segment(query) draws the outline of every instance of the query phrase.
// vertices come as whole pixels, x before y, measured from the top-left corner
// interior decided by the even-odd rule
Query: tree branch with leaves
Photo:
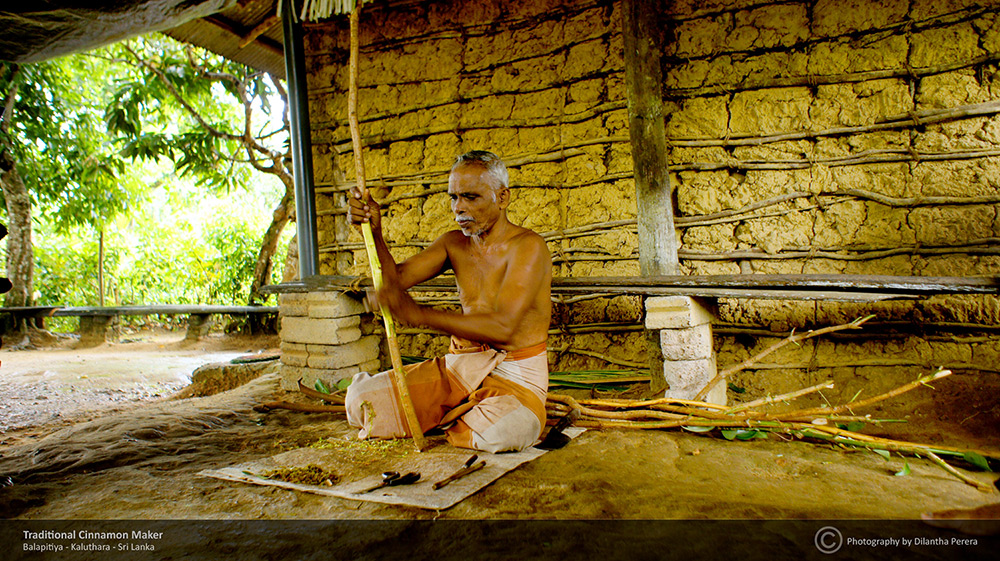
[[[288,144],[287,92],[276,77],[189,47],[169,51],[158,44],[152,47],[147,40],[137,40],[122,45],[123,60],[141,72],[145,88],[135,88],[133,83],[123,85],[107,113],[108,128],[123,139],[123,152],[135,158],[169,157],[174,161],[180,174],[198,176],[200,182],[222,190],[238,187],[252,180],[245,167],[276,177],[284,187],[284,192],[272,215],[272,221],[262,237],[250,289],[249,300],[252,305],[264,300],[258,289],[269,282],[279,239],[286,225],[293,217],[294,189]],[[144,107],[163,107],[172,103],[191,119],[186,126],[177,126],[178,132],[144,131],[134,116]],[[260,115],[272,117],[271,97],[278,94],[283,103],[280,125],[272,127],[274,119],[269,118],[255,130],[255,122]],[[220,89],[234,100],[234,113],[227,113],[219,99]]]

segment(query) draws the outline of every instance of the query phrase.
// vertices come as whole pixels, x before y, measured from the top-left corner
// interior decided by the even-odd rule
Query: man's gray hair
[[[482,150],[473,150],[459,156],[451,169],[454,170],[460,166],[472,164],[482,166],[485,170],[484,176],[488,178],[492,184],[492,187],[496,190],[509,187],[509,175],[506,167],[500,157],[491,152]]]

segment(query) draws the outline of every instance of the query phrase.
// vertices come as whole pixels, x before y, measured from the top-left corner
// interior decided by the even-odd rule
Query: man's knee
[[[407,427],[400,422],[400,417],[397,413],[398,408],[388,372],[379,373],[373,376],[364,371],[355,375],[345,397],[345,407],[349,424],[361,429],[358,438],[363,439],[370,437],[381,438],[392,438],[408,436]]]
[[[472,448],[489,452],[520,451],[532,445],[541,433],[542,425],[537,415],[511,395],[487,397],[462,417],[462,421],[471,429],[470,443]]]

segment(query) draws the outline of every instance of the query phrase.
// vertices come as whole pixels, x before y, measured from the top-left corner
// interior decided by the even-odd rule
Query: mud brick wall
[[[369,186],[384,208],[386,238],[397,260],[411,256],[447,230],[455,228],[446,191],[448,173],[456,155],[475,148],[497,152],[508,163],[513,191],[510,220],[545,235],[553,255],[555,276],[638,275],[635,202],[627,124],[620,11],[615,1],[576,0],[509,3],[505,0],[466,2],[454,1],[414,2],[404,10],[371,5],[361,13],[359,110]],[[346,17],[306,27],[311,118],[318,199],[321,272],[327,274],[368,275],[368,264],[360,236],[345,224],[344,193],[353,186],[354,166],[347,120],[348,44]],[[608,357],[621,365],[644,365],[645,341],[641,332],[642,308],[638,297],[615,297],[556,305],[554,326],[574,324],[584,333],[552,336],[550,362],[558,369],[603,368]],[[403,329],[400,339],[402,354],[427,356],[447,350],[447,338]],[[454,304],[444,295],[424,294],[424,302]],[[595,325],[609,322],[625,324],[627,331],[614,332]]]
[[[996,275],[1000,270],[997,241],[1000,230],[1000,104],[1000,19],[996,3],[924,0],[819,0],[806,2],[674,1],[664,18],[664,98],[669,107],[667,127],[677,199],[683,270],[693,274],[778,274],[831,273],[909,275]],[[915,302],[857,304],[735,300],[719,300],[716,327],[720,366],[737,362],[776,340],[769,335],[876,314],[865,334],[829,338],[783,352],[733,381],[753,394],[785,390],[832,376],[848,398],[861,389],[867,396],[942,363],[964,374],[953,386],[968,394],[971,415],[977,403],[996,409],[996,402],[984,388],[996,386],[998,303],[997,298],[946,296]]]
[[[943,275],[997,274],[1000,188],[1000,73],[1000,17],[995,3],[927,0],[835,1],[680,0],[661,4],[663,86],[682,271],[687,274],[824,273]],[[479,1],[411,2],[402,10],[371,5],[362,16],[360,111],[370,186],[387,211],[386,236],[397,259],[409,257],[453,225],[445,192],[448,169],[455,155],[470,149],[493,149],[510,164],[513,192],[510,218],[545,235],[553,255],[556,276],[638,275],[635,202],[624,83],[620,4],[613,1],[557,0],[533,2]],[[735,363],[794,329],[832,324],[875,313],[864,333],[829,338],[777,353],[733,382],[751,395],[783,391],[832,376],[844,393],[877,391],[941,363],[955,368],[969,400],[978,399],[977,384],[996,384],[1000,306],[996,298],[946,296],[921,301],[872,304],[721,299],[717,302],[715,330],[719,367]],[[344,223],[344,195],[354,176],[346,111],[348,40],[345,17],[306,27],[322,273],[364,275],[368,267],[359,236]],[[641,303],[635,297],[587,298],[557,304],[550,361],[556,370],[646,365]],[[404,354],[427,355],[444,350],[443,338],[405,330]],[[424,301],[448,303],[446,295],[429,295]]]

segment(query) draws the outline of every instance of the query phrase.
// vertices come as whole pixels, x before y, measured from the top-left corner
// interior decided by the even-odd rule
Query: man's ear
[[[511,198],[511,193],[509,188],[505,187],[499,190],[497,194],[497,198],[499,207],[504,210],[509,206]]]

